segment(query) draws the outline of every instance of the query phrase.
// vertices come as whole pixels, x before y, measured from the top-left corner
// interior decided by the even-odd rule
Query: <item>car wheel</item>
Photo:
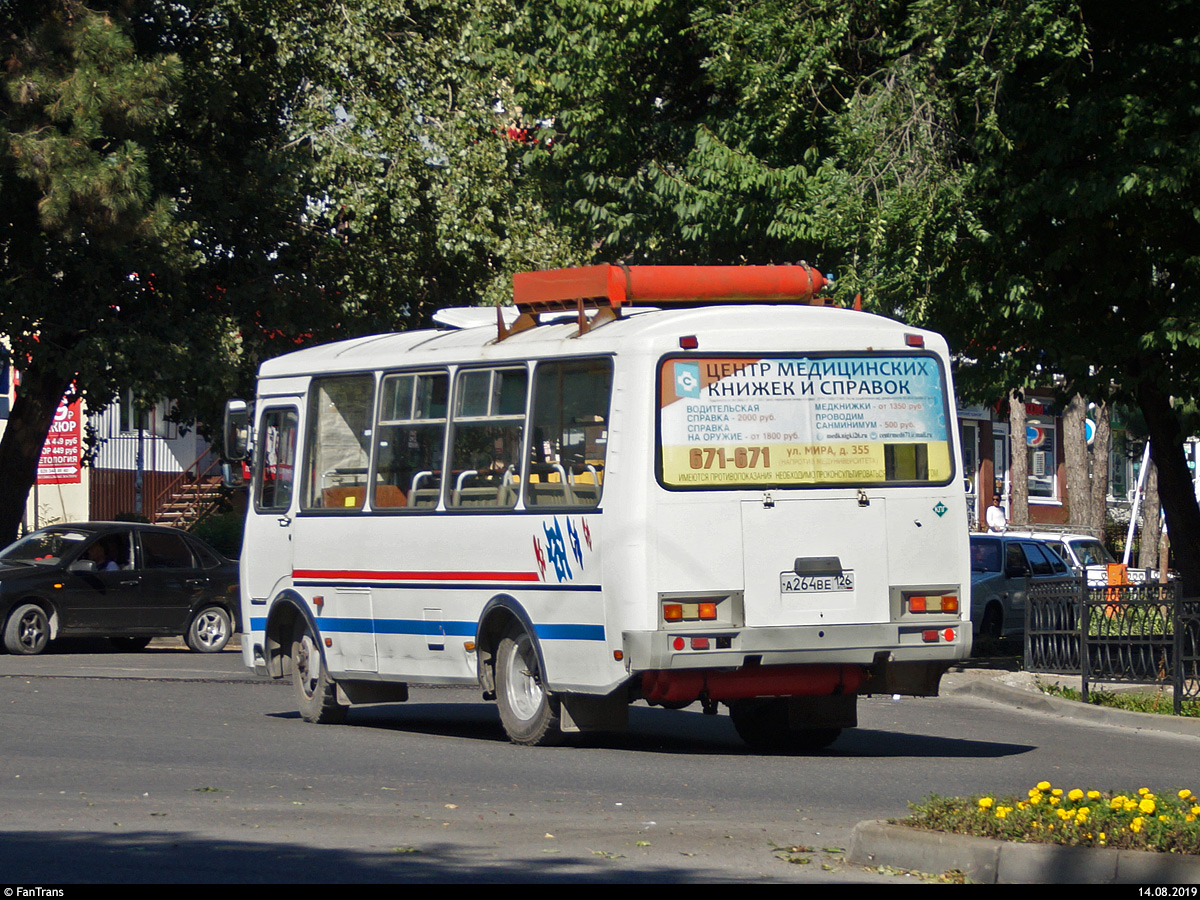
[[[514,743],[533,746],[545,746],[561,743],[564,738],[561,726],[558,700],[545,688],[537,649],[533,638],[521,628],[515,628],[499,642],[496,660],[496,696],[501,721],[507,735]]]
[[[189,647],[196,652],[213,653],[223,650],[231,637],[231,620],[227,610],[218,606],[212,606],[203,609],[193,618],[188,628],[185,639]]]
[[[305,720],[317,724],[340,724],[345,721],[349,708],[338,701],[335,682],[329,677],[325,667],[321,650],[312,632],[306,623],[300,623],[291,650],[291,665],[293,685],[300,713]]]
[[[151,641],[151,637],[129,636],[123,636],[121,637],[111,637],[108,639],[111,645],[116,649],[122,652],[138,652],[146,648]]]
[[[45,610],[34,604],[26,604],[15,609],[8,619],[4,633],[4,644],[9,653],[23,655],[33,655],[41,653],[45,648],[49,640],[49,620]]]
[[[998,605],[994,603],[987,607],[982,621],[980,625],[980,636],[985,639],[994,642],[1001,638],[1003,625],[1002,612]]]
[[[752,749],[761,753],[780,754],[813,752],[826,748],[840,736],[842,729],[837,727],[800,729],[790,727],[787,698],[760,698],[756,699],[735,701],[730,704],[730,716],[735,729],[744,742]]]

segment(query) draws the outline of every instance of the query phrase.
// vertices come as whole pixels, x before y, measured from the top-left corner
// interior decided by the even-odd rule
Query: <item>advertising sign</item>
[[[59,484],[77,484],[81,482],[82,437],[83,431],[81,400],[76,400],[69,403],[64,399],[60,404],[43,447],[37,470],[37,481],[38,485]]]
[[[779,358],[693,357],[665,359],[660,368],[661,481],[668,487],[721,487],[909,483],[946,483],[953,474],[948,404],[942,367],[935,355],[923,353],[872,353]]]

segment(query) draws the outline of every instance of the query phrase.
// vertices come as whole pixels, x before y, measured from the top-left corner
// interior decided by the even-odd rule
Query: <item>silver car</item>
[[[1027,584],[1045,581],[1065,581],[1074,577],[1068,565],[1046,542],[1028,537],[989,534],[970,536],[972,568],[971,615],[974,635],[978,638],[1020,637],[1024,631]]]

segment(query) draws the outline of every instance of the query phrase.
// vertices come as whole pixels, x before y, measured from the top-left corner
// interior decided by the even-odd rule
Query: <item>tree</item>
[[[95,0],[0,0],[0,51],[8,62],[0,78],[0,255],[4,268],[0,332],[8,336],[21,385],[0,449],[0,542],[14,537],[51,415],[68,386],[99,408],[120,388],[177,399],[179,417],[215,422],[226,396],[248,390],[260,360],[308,343],[422,323],[434,308],[498,298],[512,269],[569,258],[572,246],[539,213],[537,195],[520,180],[521,143],[507,136],[503,80],[487,67],[489,0],[341,0],[298,5],[282,0]]]
[[[1200,594],[1200,514],[1184,459],[1178,401],[1192,399],[1200,369],[1200,24],[1194,3],[1167,0],[1154,11],[1073,0],[850,4],[830,0],[684,3],[680,0],[630,0],[615,4],[560,0],[527,8],[516,32],[527,64],[517,84],[525,110],[549,126],[555,144],[536,158],[557,194],[560,217],[595,236],[596,254],[652,261],[785,262],[808,256],[839,274],[839,294],[863,291],[865,307],[944,331],[964,359],[958,381],[969,397],[989,398],[1061,375],[1064,401],[1076,394],[1137,403],[1146,417],[1177,560],[1187,595]]]
[[[50,422],[64,393],[111,396],[117,384],[151,368],[168,368],[178,355],[163,331],[183,323],[182,309],[168,302],[175,273],[188,267],[176,236],[177,221],[168,198],[154,185],[146,145],[160,128],[179,72],[179,59],[169,54],[139,54],[129,34],[120,3],[88,8],[76,0],[4,1],[0,54],[7,62],[0,78],[0,260],[3,266],[0,330],[7,338],[20,385],[0,447],[0,543],[14,538]]]

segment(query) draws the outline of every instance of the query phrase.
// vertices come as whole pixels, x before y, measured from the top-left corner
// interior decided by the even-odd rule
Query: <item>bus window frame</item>
[[[306,391],[307,420],[305,424],[301,445],[303,466],[302,481],[299,499],[299,513],[305,515],[336,515],[341,516],[362,514],[367,507],[370,485],[369,480],[373,465],[374,445],[374,428],[378,413],[379,393],[379,372],[370,370],[329,373],[313,377]],[[313,450],[316,445],[314,433],[320,422],[320,414],[317,408],[321,386],[327,383],[347,380],[364,379],[370,383],[370,398],[367,408],[366,423],[368,427],[366,452],[367,463],[362,476],[363,501],[354,506],[340,506],[312,505],[315,456]]]
[[[716,351],[711,354],[703,352],[670,352],[659,357],[654,366],[653,393],[654,439],[654,469],[657,486],[666,491],[684,493],[719,491],[803,491],[857,488],[943,488],[954,481],[961,466],[956,449],[956,429],[950,426],[955,420],[950,407],[951,391],[949,373],[938,353],[931,349],[882,348],[869,350],[776,351],[761,353]],[[938,368],[943,417],[946,424],[946,442],[949,452],[949,475],[943,480],[850,481],[806,483],[763,481],[751,484],[708,484],[686,485],[667,483],[664,472],[662,422],[663,370],[671,361],[716,358],[724,360],[836,359],[896,357],[929,358]]]

